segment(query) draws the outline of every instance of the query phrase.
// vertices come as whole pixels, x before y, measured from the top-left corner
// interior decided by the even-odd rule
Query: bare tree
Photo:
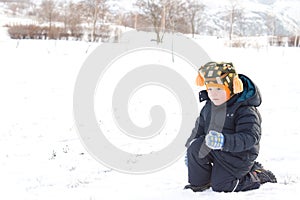
[[[97,23],[102,22],[100,23],[104,23],[105,21],[105,19],[109,9],[108,7],[107,0],[85,0],[81,2],[84,7],[85,11],[84,11],[87,21],[92,24],[92,27],[91,40],[94,41],[96,40],[96,37]]]
[[[81,4],[70,1],[69,2],[63,1],[64,2],[60,2],[58,7],[59,7],[60,14],[59,17],[59,21],[63,22],[64,26],[64,34],[69,35],[69,33],[73,36],[78,36],[79,32],[81,31],[82,15],[82,8]]]
[[[230,0],[230,5],[227,9],[229,13],[228,17],[229,19],[229,40],[232,40],[232,38],[234,30],[234,26],[236,21],[238,17],[242,11],[240,10],[242,10],[239,4],[239,0]]]
[[[151,20],[154,30],[156,34],[156,39],[157,43],[160,43],[161,41],[161,27],[162,25],[165,21],[165,19],[163,19],[164,12],[163,0],[137,0],[136,5],[139,9],[140,13],[141,14],[147,17]]]
[[[247,35],[246,30],[248,29],[247,26],[247,19],[246,19],[244,10],[241,8],[242,9],[238,9],[235,16],[236,18],[235,20],[237,29],[235,30],[237,30],[237,34],[240,36],[245,36]],[[256,30],[257,34],[259,33],[259,30]]]
[[[201,13],[203,13],[205,7],[204,4],[200,3],[196,0],[187,0],[186,3],[185,7],[186,13],[185,15],[191,27],[192,38],[194,36],[196,29],[196,23],[200,21],[201,19]]]
[[[173,32],[176,28],[176,25],[178,20],[181,16],[182,19],[182,11],[180,14],[180,10],[182,7],[182,1],[178,0],[137,0],[136,5],[139,9],[139,14],[149,18],[152,24],[154,30],[156,34],[156,39],[157,43],[161,43],[166,30],[170,28]]]
[[[71,2],[68,5],[68,28],[71,33],[72,36],[74,36],[78,37],[81,31],[82,18],[82,14],[81,12],[82,8],[81,4],[78,4]]]
[[[38,15],[41,20],[48,23],[48,35],[51,39],[52,29],[52,24],[54,20],[55,20],[58,15],[56,8],[57,3],[53,0],[43,0],[40,6],[39,13]]]
[[[68,8],[68,2],[67,4],[66,0],[65,0],[58,2],[58,9],[59,15],[57,19],[58,21],[63,22],[64,26],[64,32],[67,32],[68,20],[69,11]]]
[[[188,24],[185,17],[186,10],[185,9],[185,3],[184,1],[176,0],[171,0],[166,2],[166,15],[165,17],[167,21],[166,26],[166,28],[174,32],[174,31],[186,33],[189,32],[188,29],[187,24]]]

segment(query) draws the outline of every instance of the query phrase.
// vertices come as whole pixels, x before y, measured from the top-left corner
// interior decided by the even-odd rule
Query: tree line
[[[139,30],[143,30],[149,27],[156,33],[156,38],[157,42],[161,42],[165,32],[178,32],[186,34],[196,34],[215,35],[219,37],[225,37],[231,40],[236,36],[242,37],[245,36],[262,35],[279,36],[286,35],[295,37],[295,41],[299,43],[298,33],[299,29],[297,22],[290,20],[283,23],[275,14],[269,13],[258,13],[256,18],[249,20],[246,16],[247,11],[240,4],[240,0],[229,0],[230,4],[216,12],[212,15],[207,12],[207,7],[199,0],[136,0],[132,6],[132,10],[126,10],[120,7],[116,7],[113,0],[80,0],[76,1],[72,0],[43,0],[38,4],[31,0],[13,1],[15,0],[0,0],[8,6],[11,15],[21,15],[29,17],[39,23],[26,25],[22,24],[9,25],[9,33],[12,38],[39,38],[58,39],[71,37],[80,40],[85,36],[91,41],[97,41],[106,39],[117,32],[115,26],[130,27]]]

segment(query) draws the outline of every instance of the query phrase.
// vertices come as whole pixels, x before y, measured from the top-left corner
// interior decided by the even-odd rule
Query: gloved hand
[[[224,136],[223,134],[213,130],[210,130],[208,134],[206,135],[205,140],[207,146],[211,149],[218,150],[223,148],[224,144]]]
[[[186,153],[185,157],[185,161],[184,159],[185,163],[185,164],[188,168],[188,158]]]

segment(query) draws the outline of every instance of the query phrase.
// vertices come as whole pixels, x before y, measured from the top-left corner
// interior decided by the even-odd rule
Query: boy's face
[[[218,106],[224,103],[228,100],[228,96],[225,89],[219,87],[215,87],[209,86],[207,87],[208,95],[210,99],[214,104],[214,105]]]

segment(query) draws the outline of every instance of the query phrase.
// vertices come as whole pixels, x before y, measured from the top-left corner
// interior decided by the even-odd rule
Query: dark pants
[[[199,138],[193,142],[187,151],[188,165],[188,177],[190,185],[201,186],[210,183],[213,190],[219,192],[245,191],[259,188],[260,186],[259,180],[254,177],[252,173],[248,173],[247,175],[240,179],[238,179],[223,168],[221,164],[215,160],[212,152],[203,144],[203,148],[201,146],[203,142],[204,138]]]

